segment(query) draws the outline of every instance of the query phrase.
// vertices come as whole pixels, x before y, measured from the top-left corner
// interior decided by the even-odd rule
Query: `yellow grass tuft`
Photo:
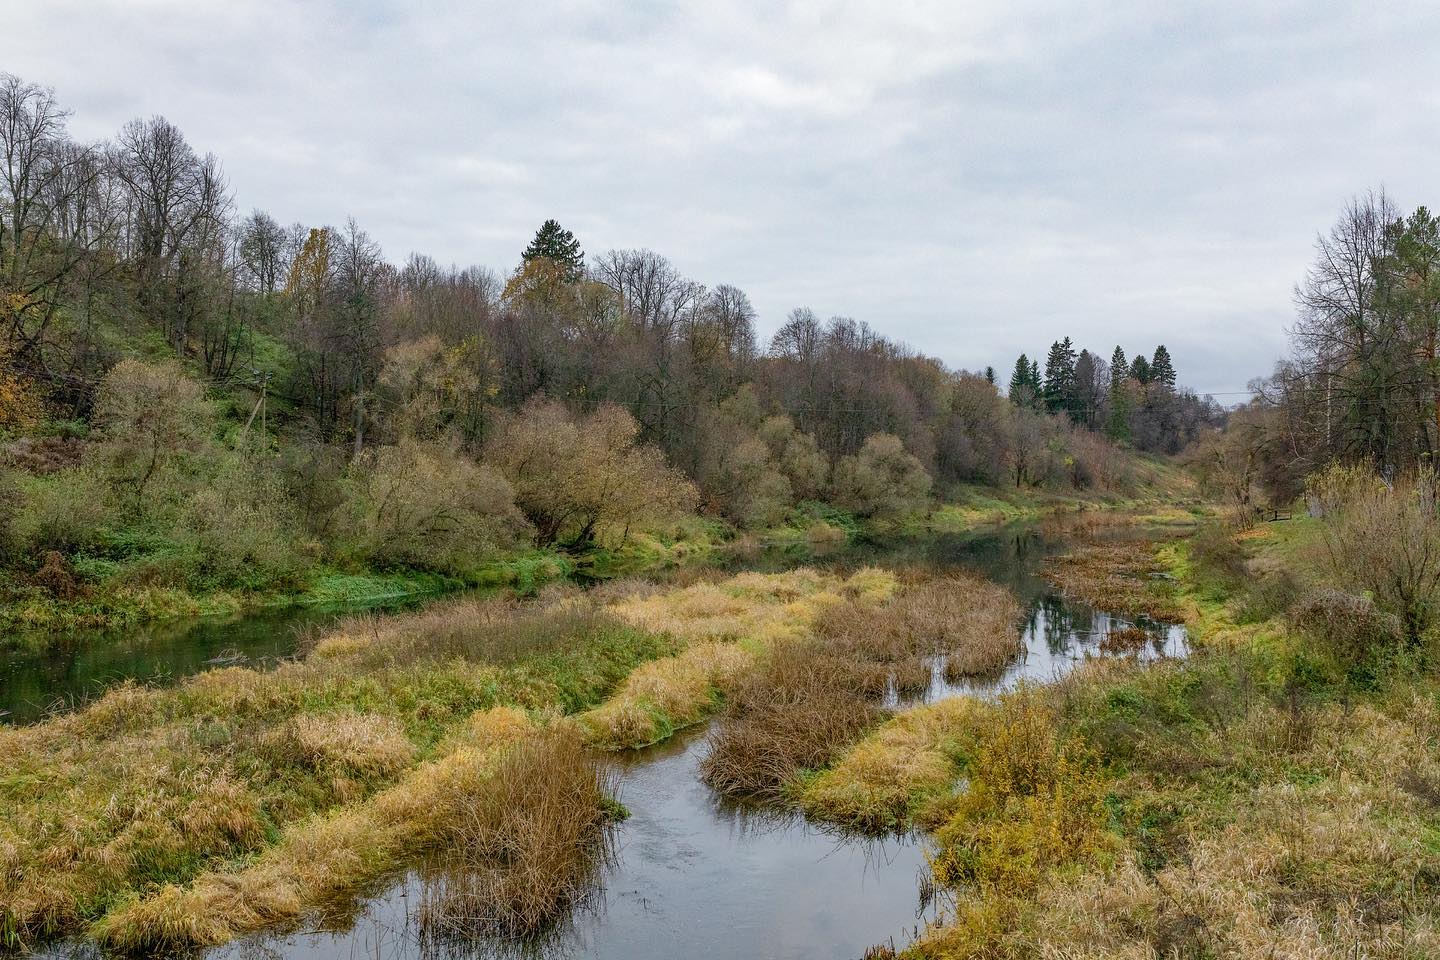
[[[607,749],[637,748],[663,740],[679,729],[699,721],[709,714],[718,701],[755,662],[756,655],[739,643],[704,642],[691,647],[677,656],[654,661],[637,668],[608,702],[578,717],[589,743]]]
[[[678,590],[623,599],[609,607],[613,613],[634,626],[653,632],[670,634],[686,642],[750,640],[763,643],[804,637],[823,611],[852,597],[876,603],[894,590],[894,575],[874,569],[861,570],[848,579],[804,568],[776,574],[743,573],[717,583],[699,583]]]
[[[961,761],[974,751],[974,728],[980,715],[993,708],[971,697],[956,697],[901,712],[851,748],[837,763],[805,784],[800,796],[800,805],[809,817],[872,833],[904,827],[930,802],[948,793],[961,774]]]
[[[108,947],[129,951],[185,948],[220,944],[247,932],[299,919],[305,909],[351,895],[444,838],[467,801],[481,791],[506,750],[533,730],[521,711],[497,707],[474,717],[468,726],[478,739],[416,769],[411,775],[366,802],[287,829],[280,842],[240,869],[205,871],[187,888],[167,884],[154,894],[111,911],[92,928],[96,939]]]
[[[351,775],[366,778],[391,778],[407,768],[413,760],[414,749],[398,722],[389,717],[345,711],[333,714],[306,714],[295,717],[266,737],[266,746],[289,762],[303,764],[319,770],[333,771],[337,776]]]

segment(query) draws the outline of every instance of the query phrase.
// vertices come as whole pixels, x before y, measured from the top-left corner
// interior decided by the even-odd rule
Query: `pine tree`
[[[1150,363],[1144,355],[1139,355],[1134,358],[1130,368],[1130,377],[1143,385],[1148,385],[1151,379]]]
[[[1162,344],[1156,347],[1149,369],[1150,377],[1149,382],[1173,392],[1177,378],[1170,355],[1166,347]]]
[[[1047,356],[1043,394],[1046,406],[1051,412],[1066,411],[1073,415],[1075,404],[1076,356],[1071,339],[1067,336],[1063,340],[1053,343]]]
[[[1108,414],[1105,433],[1114,440],[1127,440],[1130,436],[1130,419],[1131,400],[1128,388],[1130,368],[1122,348],[1117,345],[1113,351],[1110,366],[1110,379],[1108,395]]]
[[[567,283],[574,283],[581,279],[584,269],[584,254],[572,232],[561,227],[555,219],[547,219],[522,254],[523,261],[527,263],[537,258],[546,258],[560,267]]]
[[[993,386],[996,382],[996,372],[994,366],[987,366],[985,369],[985,378],[987,382]]]

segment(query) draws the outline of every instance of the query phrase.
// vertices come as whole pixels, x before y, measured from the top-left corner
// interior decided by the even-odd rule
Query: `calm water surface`
[[[907,944],[928,916],[920,889],[926,870],[924,840],[911,836],[866,841],[816,828],[799,818],[780,816],[723,802],[701,783],[697,767],[707,750],[703,728],[621,758],[621,798],[633,816],[617,827],[615,856],[595,897],[539,944],[503,940],[438,944],[423,936],[416,919],[426,879],[419,871],[399,879],[331,929],[252,937],[211,952],[208,960],[264,958],[415,958],[523,957],[653,960],[683,956],[744,960],[822,957],[859,958],[873,943]],[[1028,611],[1023,633],[1027,653],[996,680],[947,685],[937,663],[930,688],[919,701],[965,693],[988,695],[1025,679],[1047,680],[1060,676],[1096,649],[1110,629],[1138,625],[1152,635],[1145,657],[1185,655],[1184,628],[1117,618],[1061,596],[1037,575],[1042,559],[1068,549],[1066,539],[1034,526],[1015,526],[982,533],[859,547],[820,560],[802,551],[762,553],[739,563],[753,569],[778,569],[808,561],[847,567],[868,563],[977,571],[1014,589]],[[155,648],[141,638],[119,670],[169,671],[172,677],[204,668],[207,656],[238,651],[256,659],[293,653],[294,623],[285,619],[252,628],[249,619],[197,635],[194,627]],[[60,679],[114,668],[113,661],[88,661],[79,653]],[[44,699],[46,679],[38,674],[30,679],[32,696]],[[60,946],[50,956],[81,956],[86,948]]]

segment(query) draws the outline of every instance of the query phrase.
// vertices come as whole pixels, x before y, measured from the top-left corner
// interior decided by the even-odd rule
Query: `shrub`
[[[587,417],[575,418],[559,402],[536,400],[499,422],[486,451],[486,462],[494,464],[513,485],[516,503],[533,525],[538,544],[547,545],[560,541],[588,547],[606,528],[628,529],[630,525],[669,519],[693,510],[698,500],[695,488],[685,476],[668,465],[659,449],[636,442],[640,428],[628,411],[606,404]]]
[[[149,486],[180,454],[197,451],[211,438],[215,427],[214,411],[206,401],[200,384],[186,376],[178,362],[148,363],[129,359],[120,361],[104,378],[97,393],[95,419],[103,428],[106,436],[102,453],[115,483],[130,492],[135,507],[139,509]]]
[[[46,477],[25,477],[19,484],[22,500],[13,521],[13,530],[16,540],[32,553],[53,550],[68,553],[97,543],[114,514],[113,501],[108,484],[92,470],[82,468],[57,472]]]
[[[1427,468],[1403,475],[1387,484],[1366,467],[1336,465],[1311,482],[1311,492],[1323,506],[1325,555],[1332,575],[1342,590],[1369,593],[1380,609],[1399,618],[1407,641],[1415,645],[1436,620],[1440,610],[1440,522],[1437,518],[1437,482],[1434,470]]]
[[[1293,627],[1347,672],[1369,665],[1376,666],[1377,659],[1400,649],[1404,639],[1404,627],[1395,616],[1382,612],[1369,598],[1334,590],[1320,590],[1304,598],[1290,610],[1290,619]]]
[[[527,527],[516,506],[510,484],[493,470],[446,448],[406,439],[397,445],[370,450],[351,470],[359,491],[357,529],[362,552],[375,562],[455,573],[466,573],[499,546],[514,546]]]
[[[900,438],[889,434],[877,434],[868,438],[856,456],[841,458],[836,464],[832,486],[832,495],[837,504],[862,516],[871,517],[896,517],[924,509],[932,480],[918,459],[907,452]]]
[[[298,525],[290,504],[276,478],[242,453],[220,457],[208,482],[183,499],[179,507],[177,529],[183,534],[195,567],[192,577],[200,585],[258,589],[291,579],[303,565],[294,547],[293,530]]]

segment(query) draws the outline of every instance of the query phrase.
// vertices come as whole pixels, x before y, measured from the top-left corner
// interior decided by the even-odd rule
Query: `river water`
[[[816,827],[797,817],[749,808],[718,799],[700,780],[697,768],[707,749],[703,727],[620,758],[620,798],[632,815],[617,828],[613,858],[594,897],[540,943],[505,941],[436,942],[426,937],[416,919],[427,877],[418,869],[320,929],[255,936],[211,952],[208,960],[515,957],[656,960],[675,957],[758,958],[861,957],[872,944],[906,945],[927,919],[925,842],[915,835],[865,840]],[[976,570],[1014,590],[1028,611],[1022,631],[1027,653],[997,679],[958,687],[946,684],[938,667],[923,701],[964,693],[991,695],[1024,679],[1053,680],[1093,653],[1108,630],[1137,625],[1152,635],[1145,657],[1185,655],[1184,628],[1117,618],[1061,596],[1037,575],[1043,558],[1066,550],[1067,539],[1032,524],[975,533],[848,549],[826,560],[793,551],[752,556],[742,564],[753,569],[778,569],[804,561],[849,566],[864,564]],[[273,622],[268,638],[192,630],[165,643],[174,673],[191,672],[214,650],[255,658],[285,655],[295,631]],[[47,956],[76,958],[87,954],[87,947],[53,947]],[[158,663],[166,656],[157,650],[145,664]]]

